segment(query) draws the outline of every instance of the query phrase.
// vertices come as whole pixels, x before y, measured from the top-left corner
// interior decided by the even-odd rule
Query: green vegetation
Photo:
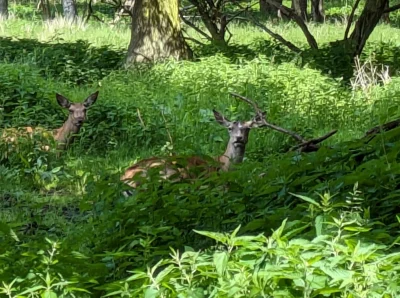
[[[12,152],[5,142],[0,143],[0,297],[398,297],[400,293],[400,253],[398,247],[400,188],[400,127],[370,138],[363,138],[367,129],[400,117],[399,37],[395,12],[392,17],[394,26],[379,25],[369,39],[362,60],[389,66],[391,81],[372,83],[363,89],[345,82],[339,74],[345,67],[334,53],[319,56],[314,53],[294,54],[255,27],[240,23],[232,24],[232,44],[225,49],[191,44],[197,60],[181,62],[170,61],[126,70],[122,66],[130,36],[129,27],[122,22],[114,27],[92,21],[88,24],[69,25],[61,19],[45,24],[37,20],[31,8],[15,6],[10,10],[16,17],[0,23],[0,127],[39,126],[58,129],[68,116],[56,103],[55,91],[78,103],[96,90],[100,91],[98,101],[88,110],[88,118],[77,141],[61,158],[40,149],[42,139],[20,140],[19,147]],[[250,107],[228,95],[230,90],[255,100],[266,113],[268,121],[297,132],[308,139],[338,128],[338,133],[324,142],[321,149],[313,153],[286,152],[296,143],[289,136],[267,129],[251,130],[244,163],[231,172],[182,183],[159,182],[155,177],[127,199],[121,194],[127,187],[119,181],[122,171],[141,158],[172,153],[218,155],[225,149],[228,133],[213,120],[212,109],[216,109],[231,119],[249,119],[254,113]],[[311,25],[310,29],[321,45],[339,39],[345,27],[341,22]],[[305,47],[306,41],[300,30],[291,23],[268,25],[296,44]],[[326,11],[341,16],[342,8],[332,6]]]

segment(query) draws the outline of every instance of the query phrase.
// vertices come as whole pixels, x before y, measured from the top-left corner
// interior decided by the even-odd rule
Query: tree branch
[[[379,125],[372,128],[366,132],[365,136],[372,135],[376,134],[382,131],[388,131],[400,126],[400,119],[396,119],[396,120],[391,121],[382,125]]]
[[[238,6],[241,10],[242,8],[242,10],[238,12],[229,18],[227,24],[238,17],[238,16],[244,12],[249,10],[249,9],[259,3],[257,2],[254,3],[249,5],[245,7],[244,7],[239,3],[235,3],[237,7]]]
[[[310,47],[314,49],[318,49],[318,45],[315,38],[314,37],[309,31],[307,26],[300,16],[299,16],[290,8],[283,5],[279,3],[274,0],[264,0],[268,3],[272,5],[276,8],[280,10],[283,14],[295,21],[299,26],[303,32],[305,36]]]
[[[206,45],[205,44],[199,41],[194,38],[184,36],[184,39],[187,40],[191,41],[198,44],[202,46]]]
[[[269,28],[252,18],[251,19],[241,18],[239,19],[241,19],[253,22],[253,24],[254,24],[260,28],[268,34],[273,38],[280,42],[284,45],[291,50],[296,53],[300,53],[303,51],[302,50],[292,43],[283,38],[282,36],[270,30]]]
[[[353,7],[350,15],[348,21],[345,32],[344,36],[344,40],[348,39],[348,34],[350,30],[351,25],[354,17],[355,12],[360,2],[360,0],[356,0],[356,1]]]
[[[395,5],[391,7],[388,7],[390,8],[384,10],[384,13],[389,13],[394,11],[400,9],[400,4],[396,4],[398,5]]]
[[[200,29],[191,22],[184,18],[183,13],[181,12],[179,12],[179,14],[184,23],[191,27],[197,32],[204,37],[210,41],[212,41],[212,38],[206,33]]]
[[[256,20],[255,18],[251,17],[247,18],[241,17],[240,18],[240,19],[253,22],[255,25],[259,27],[268,34],[272,37],[280,42],[291,50],[297,53],[301,53],[301,49],[296,46],[292,43],[283,38],[282,36],[272,31],[267,27],[261,23]],[[254,5],[259,3],[255,3],[244,8],[238,3],[236,5],[243,10],[239,12],[241,13],[247,10]],[[236,18],[239,18],[239,17],[236,16]]]

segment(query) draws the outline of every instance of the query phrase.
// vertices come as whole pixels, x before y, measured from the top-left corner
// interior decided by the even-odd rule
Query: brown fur
[[[2,138],[6,143],[12,143],[16,144],[19,137],[26,137],[33,138],[34,134],[42,134],[42,136],[50,135],[57,143],[57,148],[62,150],[67,148],[74,140],[74,135],[78,134],[83,124],[86,120],[86,116],[87,108],[97,101],[98,91],[89,96],[83,103],[72,103],[66,98],[59,94],[55,95],[60,106],[69,110],[69,115],[67,119],[61,127],[52,131],[46,129],[41,127],[33,127],[11,128],[3,129]],[[47,151],[51,148],[47,145],[42,147],[43,150]]]
[[[214,116],[218,123],[228,128],[230,137],[227,147],[223,155],[213,158],[213,161],[199,156],[192,156],[180,158],[178,157],[154,157],[142,160],[128,168],[120,179],[133,188],[135,188],[140,184],[132,179],[138,176],[146,177],[149,169],[154,168],[159,168],[160,177],[164,179],[169,179],[173,176],[177,177],[174,181],[178,180],[195,178],[196,174],[194,169],[199,169],[200,173],[208,175],[209,173],[221,170],[227,172],[230,168],[232,163],[242,163],[245,151],[245,147],[248,141],[248,136],[250,128],[258,126],[259,122],[255,119],[245,122],[232,122],[228,120],[218,112],[214,111]],[[180,160],[184,161],[184,165],[180,165]]]

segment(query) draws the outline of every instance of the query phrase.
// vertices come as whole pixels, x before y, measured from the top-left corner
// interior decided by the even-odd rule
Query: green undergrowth
[[[68,296],[71,292],[78,296],[85,296],[78,291],[89,290],[95,297],[99,295],[141,297],[151,295],[157,297],[278,297],[323,297],[328,294],[333,297],[396,297],[399,293],[397,276],[399,255],[397,247],[399,223],[396,218],[399,202],[399,128],[387,133],[362,140],[342,143],[332,148],[322,148],[317,153],[305,154],[291,153],[266,157],[262,162],[247,162],[232,172],[197,180],[190,183],[160,183],[154,179],[145,184],[129,199],[123,198],[121,192],[124,188],[110,172],[108,177],[93,167],[91,172],[77,173],[59,177],[61,182],[68,180],[70,186],[79,181],[86,186],[80,193],[77,188],[69,200],[59,200],[61,193],[52,196],[52,200],[41,200],[30,194],[9,193],[4,199],[2,234],[1,280],[5,282],[4,289],[11,283],[13,295],[27,291],[38,293],[50,292]],[[59,243],[43,242],[44,237],[59,241]]]
[[[194,47],[198,60],[190,62],[166,62],[154,65],[122,69],[126,31],[115,28],[114,39],[108,40],[109,28],[90,26],[75,33],[64,27],[55,32],[43,30],[43,42],[36,41],[42,25],[31,23],[31,40],[16,25],[19,20],[0,25],[2,32],[18,31],[19,39],[0,38],[0,129],[30,125],[53,129],[61,126],[68,113],[57,104],[54,93],[59,92],[74,102],[80,102],[96,90],[100,91],[98,100],[88,111],[88,118],[72,147],[58,158],[53,150],[46,152],[40,149],[43,143],[53,143],[37,135],[32,139],[20,139],[16,149],[0,141],[0,297],[319,297],[399,297],[399,259],[398,242],[400,128],[371,137],[363,137],[369,128],[399,118],[400,94],[396,40],[376,42],[380,33],[387,34],[394,28],[382,27],[367,46],[364,57],[390,66],[392,81],[353,90],[340,76],[326,71],[332,68],[343,74],[343,59],[330,60],[341,55],[334,51],[307,52],[303,55],[294,55],[275,43],[261,38],[259,33],[245,34],[254,28],[237,25],[238,38],[229,48]],[[311,140],[336,128],[339,132],[322,143],[321,149],[313,153],[287,152],[296,142],[289,136],[266,128],[252,129],[243,164],[237,165],[233,171],[181,182],[160,182],[154,176],[126,199],[121,193],[128,188],[119,181],[122,172],[135,161],[155,155],[199,155],[215,156],[223,153],[228,137],[226,130],[215,122],[211,109],[216,109],[231,120],[250,120],[255,114],[249,105],[230,96],[228,92],[236,92],[254,100],[265,111],[269,122],[294,131]],[[277,28],[302,39],[290,25]],[[93,42],[87,43],[89,32],[93,32]],[[113,47],[105,46],[109,40],[116,41]],[[317,30],[332,30],[332,24]],[[59,32],[65,39],[56,38]]]

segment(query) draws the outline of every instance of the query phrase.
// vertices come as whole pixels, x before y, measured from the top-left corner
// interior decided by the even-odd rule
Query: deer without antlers
[[[138,175],[146,177],[150,168],[159,168],[160,177],[164,179],[170,179],[174,176],[178,176],[178,180],[183,179],[192,178],[190,171],[193,168],[198,167],[205,168],[206,172],[219,171],[227,171],[231,168],[232,164],[241,163],[244,157],[246,145],[248,141],[249,133],[251,128],[256,128],[261,122],[258,115],[249,121],[231,121],[218,112],[213,110],[215,120],[221,125],[227,128],[230,136],[225,152],[222,155],[215,157],[211,160],[198,156],[193,156],[185,157],[183,163],[179,158],[173,157],[154,157],[142,160],[133,165],[126,170],[121,180],[133,188],[135,188],[140,184],[132,179]]]
[[[99,91],[97,91],[90,95],[81,103],[72,103],[65,96],[56,93],[56,98],[59,105],[64,108],[69,110],[69,115],[67,119],[61,127],[52,131],[49,131],[40,127],[9,128],[3,129],[2,138],[6,143],[16,143],[19,136],[32,137],[34,134],[41,133],[42,135],[47,134],[51,135],[57,143],[57,149],[63,150],[73,143],[75,135],[78,134],[86,118],[87,109],[96,102]],[[50,149],[48,145],[41,148],[47,151]]]

